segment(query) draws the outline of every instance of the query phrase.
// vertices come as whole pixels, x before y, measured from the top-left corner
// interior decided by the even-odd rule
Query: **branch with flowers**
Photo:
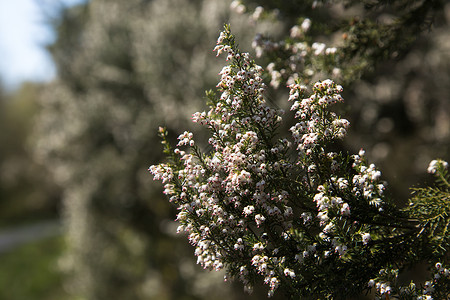
[[[364,149],[353,155],[339,150],[338,141],[344,138],[349,128],[349,122],[332,111],[333,105],[343,102],[341,86],[328,79],[307,87],[297,81],[289,85],[289,99],[296,122],[290,129],[291,138],[282,138],[279,131],[285,113],[268,105],[264,96],[266,88],[262,78],[262,68],[251,59],[249,54],[239,50],[229,26],[219,36],[215,50],[217,55],[224,54],[228,63],[222,70],[216,92],[208,92],[210,111],[194,113],[192,120],[210,130],[210,151],[204,151],[195,143],[192,132],[185,132],[178,137],[179,142],[174,149],[169,143],[166,129],[159,128],[168,162],[149,167],[155,179],[164,182],[164,192],[178,209],[179,232],[186,232],[190,242],[195,248],[198,263],[208,270],[225,270],[228,278],[242,281],[246,290],[251,291],[256,282],[263,281],[268,287],[268,297],[279,290],[292,298],[308,297],[342,299],[373,290],[378,298],[419,299],[444,299],[450,285],[447,250],[449,245],[447,230],[450,223],[449,208],[450,191],[447,163],[441,160],[432,161],[429,170],[439,180],[436,187],[415,190],[409,207],[405,209],[398,208],[386,194],[386,185],[382,180],[380,171],[366,159]],[[433,266],[434,278],[424,284],[402,283],[398,278],[399,273],[412,265],[424,262]]]
[[[346,84],[350,84],[372,70],[383,61],[400,57],[409,51],[421,33],[433,30],[446,3],[442,0],[399,0],[395,1],[377,0],[332,0],[279,1],[275,0],[233,0],[230,7],[239,14],[246,14],[253,23],[262,20],[277,20],[290,28],[290,34],[280,38],[268,33],[258,34],[252,44],[257,57],[265,57],[267,73],[271,78],[270,84],[275,88],[292,83],[296,80],[309,84],[320,76],[336,79]]]

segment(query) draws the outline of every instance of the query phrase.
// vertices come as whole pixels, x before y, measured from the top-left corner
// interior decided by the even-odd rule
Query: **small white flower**
[[[328,55],[335,54],[337,50],[337,48],[335,47],[330,47],[332,48],[328,48],[325,50],[325,54]]]
[[[294,26],[290,29],[290,37],[293,38],[300,38],[302,35],[302,31],[300,27],[301,26],[296,25]]]
[[[307,18],[302,22],[301,26],[300,26],[303,31],[303,32],[307,32],[311,26],[311,20]]]
[[[363,233],[362,236],[362,240],[363,244],[365,244],[366,245],[370,240],[371,242],[371,237],[370,233]]]
[[[235,0],[230,4],[230,8],[234,10],[239,14],[243,14],[245,12],[246,8],[241,2],[242,1]]]
[[[257,226],[259,226],[265,221],[265,217],[263,215],[259,214],[258,213],[255,217],[255,221],[257,224]]]
[[[256,20],[260,19],[261,16],[264,11],[264,8],[262,6],[258,6],[257,8],[256,6],[254,13],[253,11],[252,17],[255,21]]]
[[[316,56],[321,55],[324,51],[326,47],[326,45],[322,43],[320,43],[316,42],[311,45],[313,46],[311,46],[314,51],[314,55]]]
[[[431,174],[434,174],[436,171],[438,167],[438,160],[432,160],[429,165],[427,169],[427,172]]]
[[[294,271],[290,269],[287,268],[284,270],[284,274],[286,277],[295,278],[296,276]]]
[[[350,216],[350,208],[348,203],[343,203],[342,207],[341,207],[340,211],[343,216]]]
[[[440,159],[436,159],[438,160],[432,160],[429,165],[427,169],[427,172],[431,174],[435,174],[439,167],[446,168],[444,169],[448,168],[448,164],[447,162]]]
[[[254,206],[250,205],[251,206],[246,206],[243,211],[246,216],[249,215],[251,215],[254,211],[255,210]]]

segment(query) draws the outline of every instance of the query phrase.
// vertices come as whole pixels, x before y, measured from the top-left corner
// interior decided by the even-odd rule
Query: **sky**
[[[50,56],[45,49],[45,45],[53,41],[55,37],[51,28],[46,22],[46,16],[49,12],[50,5],[61,3],[69,6],[84,2],[84,0],[0,0],[0,81],[4,88],[8,90],[15,90],[23,81],[36,81],[43,82],[51,80],[55,75],[55,68]]]

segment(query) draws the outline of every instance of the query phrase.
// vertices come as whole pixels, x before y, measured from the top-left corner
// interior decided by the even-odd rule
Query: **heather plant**
[[[450,5],[447,1],[437,0],[388,1],[380,0],[368,1],[334,0],[281,1],[271,0],[237,0],[232,2],[235,11],[245,14],[253,22],[264,20],[277,20],[285,26],[280,36],[261,31],[255,38],[253,44],[259,64],[265,68],[264,75],[271,87],[278,89],[278,93],[284,93],[284,86],[298,80],[307,86],[318,80],[329,78],[347,87],[345,93],[347,111],[346,116],[353,126],[352,132],[343,143],[347,148],[355,150],[363,144],[368,157],[383,169],[383,173],[391,184],[391,191],[399,202],[406,204],[408,197],[408,187],[414,184],[423,174],[424,166],[435,156],[446,156],[449,151],[450,123],[448,54],[449,44]]]
[[[268,287],[268,296],[272,296],[279,290],[292,298],[308,297],[342,299],[371,291],[377,299],[443,299],[448,297],[449,278],[447,250],[449,243],[446,233],[450,223],[448,203],[450,185],[446,162],[442,160],[431,161],[428,171],[436,176],[436,187],[416,188],[407,208],[398,207],[390,197],[380,171],[368,159],[362,149],[356,154],[346,153],[339,145],[349,129],[349,122],[333,111],[333,107],[343,102],[343,88],[330,79],[319,81],[311,86],[303,85],[301,78],[295,78],[288,88],[295,123],[290,129],[290,136],[281,132],[284,112],[268,104],[262,68],[255,63],[248,54],[239,50],[228,25],[219,37],[215,51],[226,56],[228,64],[222,69],[216,91],[207,92],[210,110],[193,114],[192,120],[208,129],[211,135],[208,148],[204,149],[196,143],[191,132],[186,131],[178,137],[175,149],[169,142],[167,129],[159,128],[168,162],[149,167],[155,179],[164,182],[164,192],[177,207],[178,232],[185,232],[194,248],[198,263],[208,270],[226,270],[226,279],[239,279],[244,285],[245,290],[250,291],[257,282],[263,281]],[[430,267],[430,280],[423,283],[403,282],[399,276],[402,272],[420,263],[427,263]]]

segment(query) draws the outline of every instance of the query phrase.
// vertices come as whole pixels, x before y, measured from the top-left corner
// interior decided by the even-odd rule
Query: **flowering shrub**
[[[429,169],[439,177],[442,183],[434,195],[443,201],[435,205],[420,193],[427,193],[428,189],[418,190],[408,209],[401,210],[392,203],[386,194],[386,185],[381,178],[381,172],[366,159],[364,149],[353,155],[339,151],[338,143],[347,133],[350,123],[331,110],[334,104],[343,102],[342,87],[331,80],[316,82],[310,89],[297,81],[289,85],[289,98],[296,122],[290,129],[291,138],[283,138],[277,130],[281,124],[284,111],[269,107],[264,97],[265,85],[262,79],[262,69],[249,56],[238,49],[228,26],[220,35],[215,48],[217,55],[224,54],[228,63],[219,74],[218,93],[208,92],[211,110],[193,114],[193,121],[209,129],[211,150],[205,153],[195,142],[192,133],[186,131],[178,137],[177,148],[173,149],[167,140],[167,131],[161,127],[160,132],[169,162],[151,166],[150,170],[156,180],[161,180],[165,185],[164,192],[178,208],[179,232],[186,232],[194,248],[198,263],[208,270],[226,270],[228,278],[238,278],[249,292],[259,279],[269,286],[268,296],[272,296],[278,288],[293,298],[315,295],[320,298],[344,298],[374,287],[379,297],[390,295],[429,297],[437,281],[428,284],[428,288],[414,287],[403,288],[391,277],[415,262],[441,260],[437,271],[448,286],[448,270],[443,267],[448,241],[445,234],[450,221],[448,203],[442,203],[449,195],[445,161],[437,160]],[[431,254],[426,250],[430,246],[435,249]]]

